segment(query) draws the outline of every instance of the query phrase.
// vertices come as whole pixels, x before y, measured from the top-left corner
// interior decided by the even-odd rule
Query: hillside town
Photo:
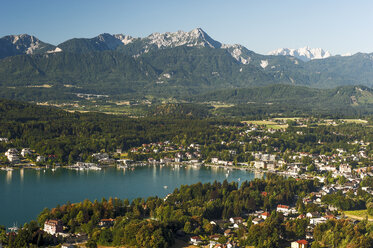
[[[241,247],[238,237],[243,230],[247,230],[253,225],[263,225],[267,219],[280,214],[285,222],[300,221],[305,221],[304,234],[301,239],[287,240],[288,244],[293,248],[309,248],[314,240],[314,230],[316,226],[326,223],[331,220],[341,221],[345,220],[355,226],[365,218],[347,217],[345,210],[362,209],[367,208],[359,199],[373,194],[372,182],[373,174],[371,143],[363,140],[354,140],[350,141],[342,147],[334,147],[331,152],[315,153],[287,149],[283,152],[276,146],[270,145],[279,134],[288,132],[283,123],[278,123],[281,128],[269,128],[260,124],[245,123],[245,125],[229,131],[236,134],[237,139],[220,140],[213,144],[215,149],[209,153],[209,146],[205,144],[195,143],[186,144],[169,141],[151,143],[131,148],[125,153],[119,148],[114,152],[99,152],[91,154],[86,161],[77,161],[64,167],[76,170],[101,170],[108,166],[116,166],[124,170],[133,169],[137,166],[192,166],[196,168],[203,166],[226,169],[227,173],[232,170],[243,170],[280,175],[298,180],[315,180],[318,186],[315,191],[307,193],[303,192],[287,203],[280,202],[275,209],[258,208],[226,219],[213,219],[208,220],[214,231],[209,235],[191,235],[182,230],[177,231],[177,238],[195,246],[216,247]],[[19,150],[15,148],[9,148],[4,154],[7,160],[1,168],[5,170],[12,170],[19,167],[28,168],[39,168],[45,166],[57,166],[53,161],[53,155],[42,155],[29,148],[23,148]],[[89,240],[88,234],[71,232],[68,227],[63,225],[61,219],[47,219],[43,224],[43,231],[65,242],[62,247],[74,247]],[[96,228],[104,230],[112,228],[115,224],[117,218],[107,218],[98,220]],[[294,135],[301,137],[305,135],[304,127],[306,120],[297,120],[295,124],[303,129],[293,131]],[[264,199],[270,196],[270,192],[263,191],[259,193]],[[12,142],[5,138],[0,138],[1,142]],[[324,141],[318,140],[316,145],[323,145]],[[172,194],[168,194],[164,201],[172,198]],[[250,147],[256,147],[258,151],[250,151]],[[333,120],[329,125],[338,125]],[[18,230],[10,229],[9,234]],[[259,151],[260,146],[265,149]],[[222,125],[221,129],[227,129]]]

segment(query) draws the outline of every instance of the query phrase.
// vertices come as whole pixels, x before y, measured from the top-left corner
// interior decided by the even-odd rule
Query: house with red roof
[[[290,207],[287,205],[283,205],[279,204],[277,207],[276,211],[277,209],[277,212],[287,213],[286,214],[290,212]]]
[[[263,213],[259,216],[263,219],[265,219],[271,215],[269,212],[265,212]]]
[[[291,248],[307,248],[308,246],[308,241],[306,240],[299,240],[291,242]]]
[[[199,245],[202,241],[202,239],[198,236],[194,236],[190,238],[190,242],[194,245]]]

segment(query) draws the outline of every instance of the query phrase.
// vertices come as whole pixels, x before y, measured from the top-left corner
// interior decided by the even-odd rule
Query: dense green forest
[[[9,101],[0,101],[0,137],[5,137],[15,141],[9,144],[0,143],[1,152],[5,151],[6,147],[29,147],[45,155],[53,155],[57,157],[55,162],[64,162],[85,159],[92,153],[103,150],[112,152],[119,148],[126,150],[146,143],[157,142],[174,139],[179,140],[185,139],[189,143],[196,141],[208,140],[218,132],[218,125],[229,125],[234,122],[226,120],[202,119],[195,119],[191,116],[186,116],[191,111],[187,109],[185,115],[177,117],[165,115],[158,117],[151,117],[136,119],[120,116],[109,115],[98,113],[71,113],[53,108]]]
[[[226,117],[246,117],[255,118],[259,116],[263,118],[270,116],[309,116],[332,117],[360,117],[373,114],[373,93],[371,89],[363,86],[347,86],[324,90],[305,87],[278,84],[260,87],[218,90],[209,93],[195,92],[193,97],[187,94],[175,99],[172,94],[167,94],[167,90],[160,86],[159,92],[167,95],[154,97],[150,93],[146,95],[139,94],[132,90],[127,91],[130,96],[126,110],[123,114],[129,112],[139,116],[157,113],[157,109],[161,109],[169,103],[176,104],[178,108],[198,108],[207,115],[214,115]],[[116,104],[121,102],[121,96],[106,95],[102,97],[96,96],[84,98],[78,94],[86,92],[79,88],[62,86],[30,87],[18,86],[14,88],[7,87],[2,93],[6,99],[18,99],[35,102],[48,102],[51,98],[53,103],[58,103],[63,109],[104,112],[108,109],[117,113],[121,113],[123,106]],[[180,93],[184,92],[183,88],[176,87]],[[100,94],[100,90],[97,88],[93,93]],[[120,92],[114,86],[113,91]],[[214,107],[220,105],[224,107]]]
[[[241,47],[241,56],[245,57],[248,63],[242,63],[236,59],[231,54],[233,47],[225,49],[218,48],[181,46],[161,49],[148,46],[150,50],[146,52],[145,45],[135,42],[117,49],[107,49],[105,44],[100,44],[84,39],[73,39],[63,44],[63,52],[55,53],[38,53],[31,55],[19,55],[7,57],[0,59],[0,97],[31,101],[50,100],[72,100],[72,93],[106,94],[115,99],[141,99],[145,96],[183,99],[211,93],[216,97],[215,91],[220,90],[237,89],[282,84],[323,88],[331,88],[350,85],[359,85],[372,86],[372,61],[369,54],[358,54],[348,57],[334,57],[326,59],[303,62],[295,58],[283,56],[266,56],[258,54]],[[269,63],[265,68],[261,66],[262,61]],[[49,84],[51,88],[39,87],[44,84]],[[224,98],[224,94],[219,94]]]
[[[53,155],[55,163],[70,163],[80,160],[84,161],[88,159],[90,154],[102,151],[113,152],[120,147],[124,152],[131,148],[154,142],[163,142],[167,140],[179,145],[187,146],[193,143],[202,144],[201,159],[208,159],[214,156],[220,156],[240,162],[247,162],[249,158],[247,151],[263,151],[272,152],[276,150],[280,152],[290,151],[295,152],[310,152],[314,154],[331,154],[338,148],[343,148],[350,152],[356,152],[357,147],[347,143],[352,140],[364,140],[369,143],[373,141],[371,127],[357,124],[346,124],[335,126],[316,124],[317,118],[306,127],[290,126],[286,132],[267,134],[269,139],[264,142],[258,142],[255,137],[263,135],[259,132],[253,132],[249,137],[241,134],[248,128],[238,119],[214,117],[204,105],[172,104],[164,105],[151,109],[148,116],[140,118],[131,118],[120,115],[110,115],[99,113],[72,113],[55,108],[4,100],[0,100],[0,137],[7,138],[12,141],[8,143],[0,142],[0,152],[4,152],[9,148],[14,147],[18,148],[29,147],[42,155]],[[234,148],[238,153],[233,157],[226,152]],[[230,143],[229,147],[220,143],[223,142]],[[263,115],[253,115],[253,117],[259,118]],[[149,157],[156,154],[148,153]],[[318,139],[322,143],[317,143]]]

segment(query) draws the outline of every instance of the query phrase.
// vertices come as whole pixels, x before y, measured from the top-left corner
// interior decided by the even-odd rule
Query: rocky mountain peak
[[[282,55],[291,56],[295,57],[304,61],[307,61],[315,59],[323,59],[332,56],[331,53],[320,48],[311,48],[308,46],[304,46],[306,47],[296,49],[282,48],[269,52],[269,55]]]

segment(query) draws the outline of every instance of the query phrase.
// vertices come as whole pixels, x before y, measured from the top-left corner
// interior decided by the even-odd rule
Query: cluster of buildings
[[[135,153],[155,153],[172,151],[179,150],[183,150],[185,149],[183,145],[177,146],[173,144],[169,141],[164,141],[166,142],[160,142],[154,143],[144,144],[143,143],[141,147],[136,147],[131,149],[130,152]]]
[[[21,162],[21,158],[25,158],[30,155],[32,155],[35,153],[29,148],[22,148],[21,152],[20,152],[15,148],[9,148],[5,153],[5,155],[10,163],[15,164],[17,164]],[[43,162],[45,161],[45,157],[43,156],[37,155],[36,158],[36,162]]]
[[[141,147],[133,148],[129,151],[132,153],[141,154],[146,154],[150,156],[147,160],[147,162],[152,163],[158,163],[165,164],[174,162],[177,163],[188,161],[192,163],[198,163],[202,157],[201,152],[201,146],[198,144],[190,144],[189,146],[177,145],[174,144],[169,141],[154,143],[147,144],[143,144]],[[162,156],[163,152],[166,155]],[[154,157],[160,157],[157,159]]]
[[[116,160],[112,158],[111,159],[108,153],[95,153],[91,155],[93,156],[92,157],[96,160],[97,160],[99,164],[115,164],[116,162]]]
[[[75,170],[100,170],[102,169],[99,165],[95,163],[83,162],[76,162],[75,164],[68,167],[69,168]]]
[[[232,217],[228,220],[215,220],[210,222],[210,224],[215,225],[220,230],[220,234],[209,235],[207,241],[199,236],[192,236],[189,241],[193,245],[198,246],[207,243],[210,248],[231,248],[240,247],[239,243],[235,239],[236,234],[235,229],[248,226],[248,221],[241,217]],[[271,214],[268,212],[261,211],[257,211],[254,213],[248,215],[253,216],[252,220],[252,224],[257,225],[263,223]],[[306,239],[291,241],[291,248],[307,248],[310,240],[314,239],[313,238],[312,234],[307,234]],[[297,210],[286,205],[278,205],[276,211],[281,212],[286,216],[293,215],[297,215]],[[221,243],[221,237],[225,237],[225,242]]]
[[[15,164],[20,162],[19,154],[18,150],[14,148],[11,148],[6,151],[8,152],[5,152],[5,156],[6,156],[9,162]]]

